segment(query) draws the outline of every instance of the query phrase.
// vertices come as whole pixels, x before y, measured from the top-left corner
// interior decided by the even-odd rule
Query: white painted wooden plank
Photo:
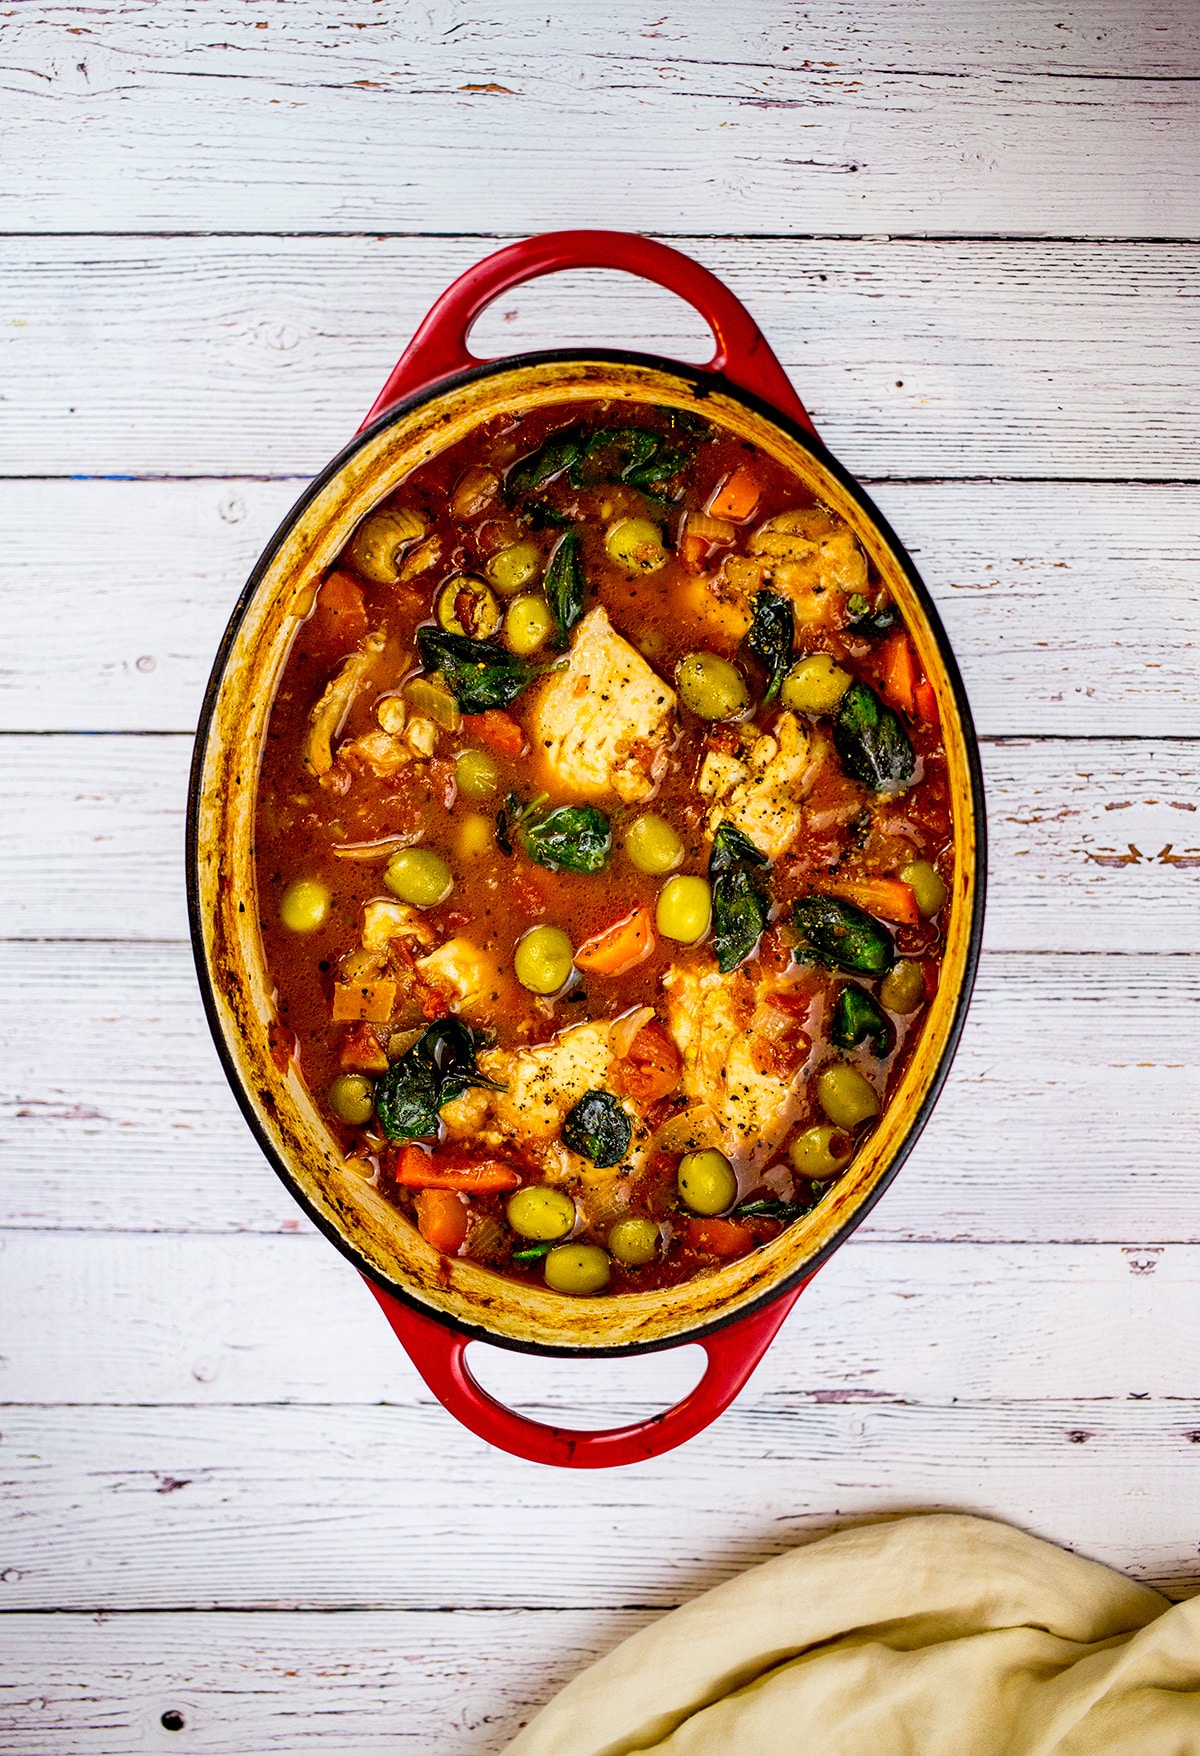
[[[986,742],[982,749],[991,843],[987,943],[993,950],[1118,951],[1200,951],[1198,794],[1200,790],[1200,745],[1193,741],[1009,740]],[[13,736],[5,738],[5,762],[0,768],[0,840],[8,866],[4,937],[39,938],[181,939],[186,936],[182,851],[190,740],[180,737]]]
[[[317,1750],[323,1756],[389,1756],[398,1751],[428,1756],[496,1756],[538,1708],[587,1664],[657,1617],[653,1610],[564,1611],[123,1614],[118,1616],[9,1615],[4,1624],[5,1666],[0,1682],[0,1727],[7,1756],[129,1756],[130,1752],[202,1751],[208,1756],[288,1756]],[[183,1720],[176,1730],[163,1727],[163,1713]]]
[[[942,482],[881,484],[876,495],[936,597],[964,673],[978,728],[984,734],[1192,735],[1200,686],[1199,629],[1194,582],[1200,567],[1200,530],[1194,488],[1164,485]],[[300,490],[297,482],[230,481],[78,482],[0,480],[0,594],[10,613],[0,672],[0,730],[191,731],[226,617],[255,561]],[[46,540],[67,530],[70,542]]]
[[[357,1278],[322,1238],[49,1234],[1,1233],[0,1331],[5,1337],[0,1402],[33,1404],[427,1403],[430,1397]],[[755,1395],[775,1408],[877,1400],[938,1401],[948,1393],[967,1401],[1190,1397],[1195,1391],[1195,1333],[1200,1314],[1200,1248],[1194,1246],[889,1244],[856,1236],[829,1261],[781,1331],[755,1380]],[[472,1367],[509,1404],[543,1410],[565,1400],[587,1407],[589,1425],[605,1425],[613,1405],[662,1406],[687,1392],[703,1361],[696,1349],[615,1361],[543,1359],[474,1347]]]
[[[752,1385],[718,1423],[674,1454],[605,1475],[546,1469],[508,1457],[467,1433],[439,1407],[118,1409],[8,1409],[0,1448],[6,1491],[22,1510],[6,1537],[1,1600],[5,1608],[438,1608],[667,1606],[780,1551],[807,1531],[841,1518],[950,1507],[1003,1517],[1144,1577],[1200,1584],[1194,1522],[1200,1402],[1179,1400],[953,1403],[911,1406],[896,1402],[775,1408]],[[581,1410],[567,1402],[555,1410],[559,1422],[573,1426]]]
[[[851,471],[874,479],[943,476],[1195,479],[1200,388],[1195,338],[1196,245],[690,238],[680,246],[722,276],[751,309],[791,375],[826,441]],[[312,475],[349,440],[426,309],[454,276],[495,248],[498,240],[438,238],[16,239],[0,241],[0,294],[8,321],[0,328],[0,473],[8,475]],[[707,356],[704,328],[681,302],[620,275],[596,273],[557,277],[507,295],[480,324],[474,346],[485,356],[556,345],[627,346],[697,360]]]
[[[1036,6],[956,8],[953,32],[936,6],[836,5],[799,21],[781,4],[748,17],[734,0],[664,14],[621,0],[581,30],[573,13],[552,21],[532,4],[510,4],[499,18],[470,20],[451,4],[385,18],[366,3],[266,5],[143,3],[19,12],[6,29],[6,195],[13,226],[38,230],[261,229],[494,231],[580,223],[641,226],[767,232],[897,230],[1172,234],[1195,231],[1196,162],[1176,145],[1195,128],[1196,21],[1182,0],[1146,8],[1121,0],[1067,7],[1061,44]]]
[[[1199,994],[1191,957],[986,956],[954,1071],[925,1133],[895,1184],[865,1224],[867,1234],[887,1238],[1156,1243],[1198,1241],[1193,1150],[1200,1119],[1194,1016]],[[118,1230],[276,1231],[305,1229],[307,1224],[260,1157],[228,1093],[207,1036],[187,950],[181,946],[11,944],[0,948],[0,1038],[7,1046],[0,1143],[5,1170],[0,1221],[16,1227]]]

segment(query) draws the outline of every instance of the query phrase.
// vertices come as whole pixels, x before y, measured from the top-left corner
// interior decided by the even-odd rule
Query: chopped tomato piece
[[[916,686],[914,692],[914,702],[917,714],[922,721],[937,728],[940,721],[936,693],[932,684],[923,678]]]
[[[621,1093],[642,1104],[656,1103],[675,1089],[682,1071],[682,1059],[676,1044],[663,1026],[655,1020],[643,1026],[634,1037],[624,1057],[615,1063],[612,1074],[614,1086]]]
[[[463,716],[462,731],[468,737],[486,745],[500,754],[515,757],[522,755],[528,747],[524,732],[518,722],[510,714],[498,709],[490,709],[480,714]]]
[[[642,962],[654,951],[655,938],[651,913],[648,908],[639,907],[630,914],[587,940],[576,951],[574,959],[577,968],[589,973],[618,977]]]
[[[755,1247],[757,1240],[750,1228],[737,1222],[719,1218],[690,1219],[686,1222],[685,1241],[688,1247],[699,1252],[722,1258],[735,1258]]]
[[[726,480],[710,502],[707,510],[710,516],[740,522],[748,520],[754,513],[758,505],[761,491],[759,483],[747,469],[739,466]]]
[[[917,925],[920,918],[912,887],[898,879],[885,877],[825,881],[822,888],[881,919],[904,925]]]
[[[340,1064],[343,1070],[367,1073],[386,1073],[389,1061],[376,1033],[368,1022],[362,1022],[354,1025],[347,1034],[340,1051]]]
[[[521,1173],[512,1165],[503,1160],[486,1158],[472,1162],[452,1163],[428,1153],[412,1143],[400,1147],[394,1162],[393,1174],[396,1181],[406,1187],[483,1193],[505,1191],[516,1187],[521,1181]]]
[[[465,1240],[468,1226],[468,1208],[456,1191],[440,1187],[425,1187],[417,1194],[415,1203],[420,1233],[430,1245],[444,1255],[455,1255]]]
[[[917,716],[914,696],[918,675],[916,656],[907,634],[898,629],[889,635],[882,648],[883,669],[881,675],[882,690],[888,700],[911,717]]]
[[[679,550],[680,558],[685,569],[692,573],[702,573],[711,545],[707,540],[691,532],[685,532]]]

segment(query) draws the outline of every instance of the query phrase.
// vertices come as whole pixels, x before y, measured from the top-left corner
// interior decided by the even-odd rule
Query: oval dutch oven
[[[909,558],[870,500],[829,454],[752,318],[720,280],[680,253],[638,236],[581,230],[548,235],[504,248],[456,280],[428,314],[354,440],[309,488],[266,549],[239,600],[216,659],[200,720],[189,800],[188,882],[192,937],[209,1021],[230,1083],[265,1154],[308,1215],[359,1269],[429,1388],[462,1423],[489,1442],[529,1460],[578,1468],[624,1464],[663,1453],[704,1429],[740,1391],[805,1285],[876,1202],[912,1148],[945,1077],[964,1019],[981,937],[984,870],[983,794],[975,738],[961,680],[933,605]],[[348,1170],[292,1062],[273,1048],[273,996],[257,925],[253,846],[256,783],[271,703],[294,633],[313,605],[316,586],[361,518],[416,465],[498,413],[591,399],[700,408],[707,418],[778,458],[852,527],[904,616],[936,693],[947,753],[958,859],[941,983],[899,1088],[849,1170],[818,1207],[766,1246],[682,1285],[657,1291],[576,1300],[504,1279],[466,1260],[441,1258],[360,1175]],[[538,276],[580,267],[617,269],[662,285],[690,303],[712,329],[717,351],[703,369],[625,351],[546,351],[481,363],[467,351],[470,326],[496,296]],[[654,1418],[609,1431],[571,1431],[528,1420],[491,1398],[471,1375],[464,1356],[471,1339],[538,1353],[622,1355],[698,1341],[708,1356],[702,1380],[679,1404]]]

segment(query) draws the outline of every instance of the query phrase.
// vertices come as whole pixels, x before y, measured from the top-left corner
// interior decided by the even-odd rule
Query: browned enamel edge
[[[354,440],[307,490],[267,547],[238,601],[214,663],[199,722],[189,793],[187,875],[192,940],[205,1007],[224,1069],[253,1132],[278,1174],[318,1227],[362,1270],[388,1291],[475,1337],[515,1348],[607,1354],[648,1350],[699,1338],[809,1277],[865,1216],[906,1158],[933,1106],[959,1037],[977,965],[984,904],[985,820],[978,750],[962,682],[935,608],[909,557],[869,498],[822,446],[779,412],[711,374],[628,352],[563,352],[520,356],[463,373],[407,400]],[[941,985],[900,1085],[855,1164],[818,1208],[760,1250],[674,1288],[575,1301],[497,1275],[471,1262],[441,1258],[368,1183],[348,1173],[295,1068],[281,1076],[266,1046],[272,1008],[254,904],[252,830],[262,733],[292,635],[319,578],[360,518],[410,470],[497,412],[592,398],[694,407],[778,457],[851,524],[898,603],[936,692],[942,719],[955,828],[956,865]]]

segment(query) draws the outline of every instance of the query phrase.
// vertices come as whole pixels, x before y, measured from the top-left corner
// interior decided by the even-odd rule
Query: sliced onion
[[[641,1006],[619,1017],[611,1023],[609,1034],[610,1044],[614,1057],[619,1060],[625,1059],[635,1038],[642,1028],[655,1017],[654,1009],[649,1006]]]

